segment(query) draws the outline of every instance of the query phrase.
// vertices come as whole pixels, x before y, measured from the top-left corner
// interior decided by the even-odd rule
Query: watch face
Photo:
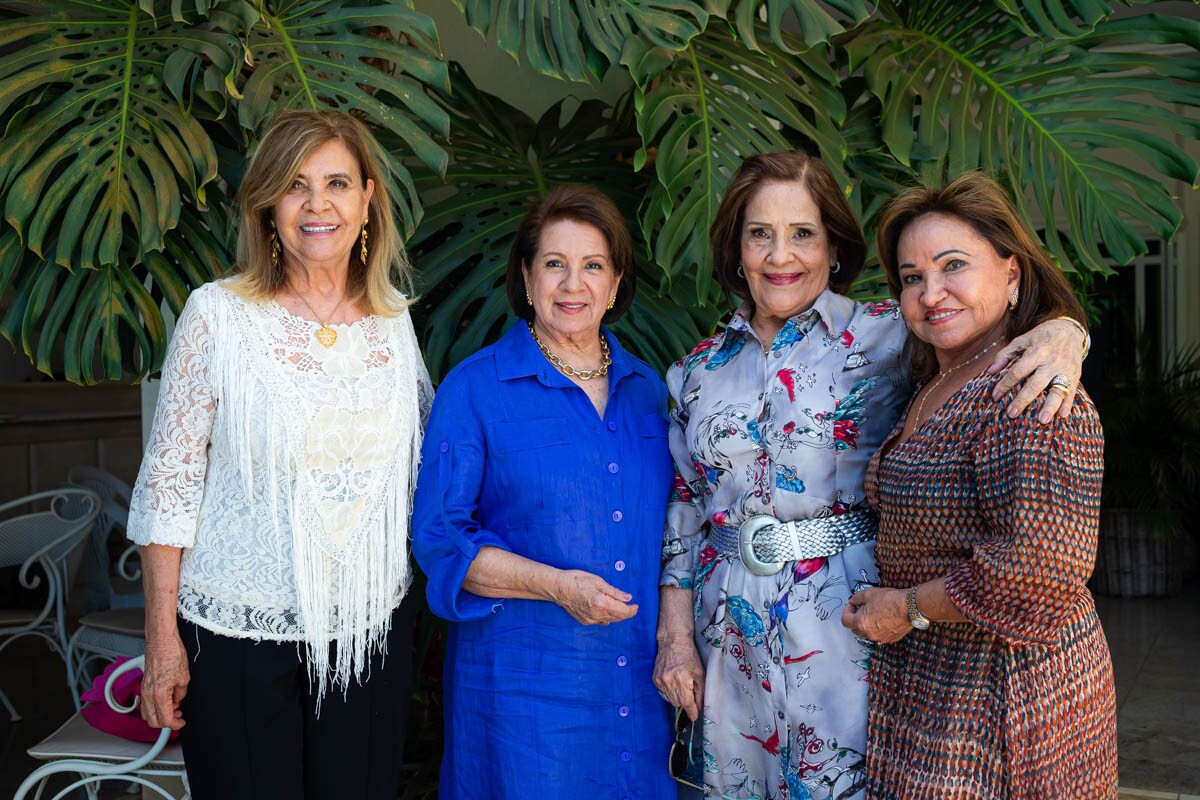
[[[919,616],[910,621],[914,628],[920,630],[927,630],[929,627],[929,622],[926,618]]]

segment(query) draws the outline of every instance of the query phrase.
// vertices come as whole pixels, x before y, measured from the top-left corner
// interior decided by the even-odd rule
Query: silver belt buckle
[[[779,524],[779,520],[769,515],[754,515],[743,522],[739,528],[739,551],[742,563],[750,573],[760,576],[769,576],[779,573],[786,561],[769,562],[761,560],[754,549],[753,542],[755,535],[765,528]]]

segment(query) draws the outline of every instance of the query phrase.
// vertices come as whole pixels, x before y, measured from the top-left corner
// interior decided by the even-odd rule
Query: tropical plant
[[[275,109],[295,106],[351,109],[391,134],[428,167],[443,171],[448,156],[432,136],[447,131],[447,115],[424,93],[424,87],[447,84],[432,22],[404,2],[385,0],[352,6],[346,0],[273,2],[183,0],[43,0],[37,3],[1,0],[0,17],[0,114],[5,122],[0,147],[0,185],[5,217],[0,226],[0,291],[6,295],[0,333],[24,350],[42,371],[84,382],[144,375],[157,369],[165,351],[166,329],[161,306],[177,314],[191,289],[229,267],[231,199],[248,145]],[[400,217],[410,232],[422,209],[402,158],[391,163]]]
[[[660,367],[713,325],[729,302],[713,284],[705,239],[724,185],[742,155],[793,146],[815,151],[831,165],[868,230],[887,195],[910,180],[939,181],[971,168],[998,175],[1037,228],[1047,219],[1046,244],[1064,268],[1104,272],[1130,259],[1144,251],[1143,232],[1168,239],[1182,219],[1164,181],[1196,182],[1198,169],[1174,137],[1196,138],[1200,90],[1200,24],[1154,13],[1113,18],[1118,3],[1101,0],[914,0],[454,0],[467,22],[533,71],[587,83],[618,70],[629,77],[631,95],[611,108],[591,100],[572,110],[558,106],[537,121],[476,89],[457,71],[451,88],[433,24],[403,0],[55,0],[0,0],[0,109],[5,121],[0,153],[4,219],[0,226],[0,330],[44,371],[79,381],[149,375],[161,361],[165,328],[159,308],[178,309],[189,289],[227,267],[231,205],[246,151],[266,118],[278,107],[296,105],[350,109],[374,124],[391,150],[399,211],[422,275],[419,314],[427,353],[437,375],[498,332],[510,317],[498,287],[507,245],[527,200],[558,180],[595,182],[619,198],[643,247],[637,303],[618,333]],[[866,272],[861,291],[878,291],[877,273]]]

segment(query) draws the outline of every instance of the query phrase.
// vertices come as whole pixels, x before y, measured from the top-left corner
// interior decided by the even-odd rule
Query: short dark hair
[[[829,285],[835,292],[846,294],[863,267],[867,249],[859,224],[832,172],[824,162],[801,151],[783,151],[749,156],[742,163],[727,188],[710,230],[714,277],[724,289],[746,300],[750,300],[748,282],[737,273],[741,263],[741,241],[745,210],[759,188],[766,182],[798,182],[803,184],[817,206],[839,265],[838,272],[831,272]]]
[[[614,203],[607,195],[589,186],[573,185],[560,185],[552,188],[532,206],[520,222],[508,258],[506,273],[506,292],[509,305],[518,317],[531,323],[536,313],[526,298],[526,287],[522,273],[523,268],[531,263],[537,250],[541,233],[548,224],[562,220],[570,220],[596,227],[605,238],[609,249],[610,263],[620,279],[613,308],[607,310],[602,319],[603,324],[611,324],[620,318],[632,304],[636,286],[636,270],[634,266],[632,241],[626,222]]]
[[[942,188],[912,187],[895,196],[882,213],[877,233],[877,252],[892,295],[898,299],[902,288],[899,275],[898,244],[904,231],[921,217],[936,213],[954,217],[968,224],[978,235],[987,240],[1001,258],[1015,256],[1021,268],[1018,305],[1008,316],[1006,334],[1009,339],[1027,332],[1041,322],[1061,316],[1069,316],[1082,323],[1086,322],[1084,309],[1061,271],[1020,216],[1010,198],[996,181],[979,172],[967,172]],[[911,346],[911,373],[918,381],[932,376],[937,370],[932,345],[915,341]]]

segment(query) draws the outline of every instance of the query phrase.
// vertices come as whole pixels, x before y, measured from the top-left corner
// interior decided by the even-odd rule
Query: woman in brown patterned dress
[[[896,198],[883,215],[877,251],[912,334],[912,370],[924,384],[870,466],[866,488],[881,517],[876,552],[882,586],[852,595],[842,621],[859,636],[877,643],[870,668],[867,765],[869,798],[880,800],[1022,800],[1115,798],[1117,792],[1115,699],[1109,650],[1085,582],[1093,570],[1102,473],[1103,434],[1094,405],[1082,390],[1069,417],[1041,426],[1030,411],[1012,417],[989,398],[999,376],[984,373],[990,354],[1039,321],[1063,315],[1081,318],[1082,310],[1063,277],[1022,222],[1000,186],[980,174],[968,174],[941,190],[913,189]]]

